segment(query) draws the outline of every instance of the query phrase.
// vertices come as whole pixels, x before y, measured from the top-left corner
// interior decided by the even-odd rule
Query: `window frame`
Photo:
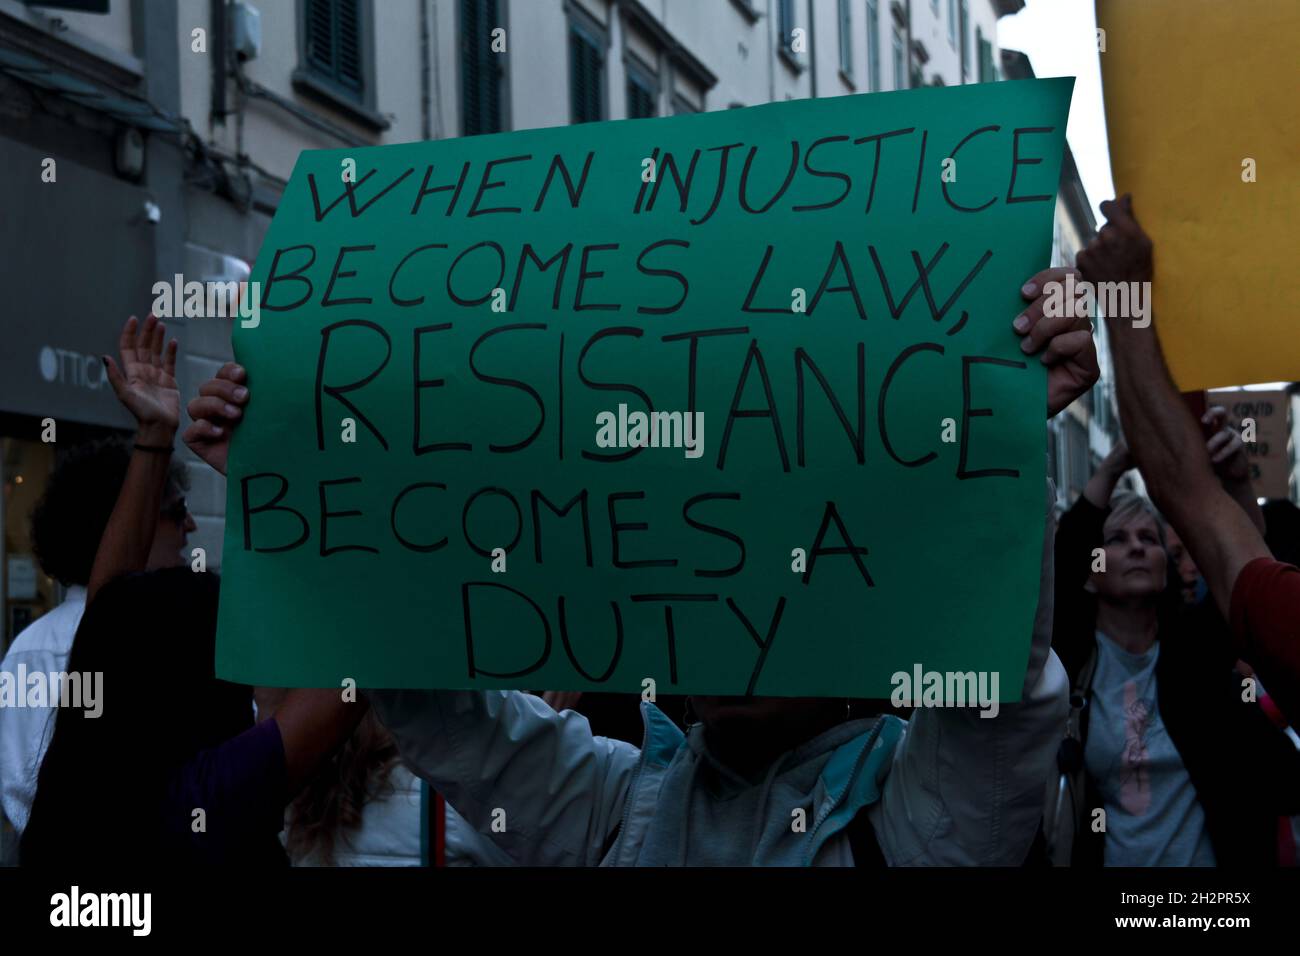
[[[977,58],[979,82],[996,82],[998,78],[995,62],[993,42],[983,36],[982,31],[977,27]]]
[[[775,28],[778,35],[775,47],[777,56],[795,77],[801,75],[805,68],[802,55],[793,49],[793,31],[798,28],[796,24],[797,20],[796,0],[776,0],[776,21]]]
[[[376,36],[373,0],[356,0],[358,7],[358,49],[361,83],[361,90],[353,90],[336,81],[310,62],[307,53],[307,24],[308,0],[295,0],[295,27],[297,54],[297,65],[291,75],[291,85],[295,92],[342,113],[350,119],[376,132],[390,128],[391,122],[378,112],[375,61]],[[334,6],[339,0],[326,0]]]
[[[658,72],[645,64],[643,60],[625,48],[624,55],[624,82],[625,114],[626,118],[651,118],[661,116],[661,101],[662,85]],[[653,111],[649,117],[633,117],[631,109],[631,90],[634,85],[649,95],[653,106]]]
[[[778,48],[794,57],[793,44],[793,33],[795,17],[795,0],[776,0],[776,24],[778,36]]]
[[[569,104],[569,125],[575,125],[587,122],[601,122],[610,118],[609,51],[609,28],[571,0],[566,0],[564,7],[566,16],[566,33],[565,40],[567,81]],[[599,115],[590,119],[578,120],[574,112],[574,33],[598,49],[601,59],[599,108]]]

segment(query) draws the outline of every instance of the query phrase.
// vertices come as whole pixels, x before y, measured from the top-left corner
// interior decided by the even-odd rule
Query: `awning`
[[[0,47],[0,71],[22,82],[51,91],[66,99],[109,116],[127,125],[160,132],[181,132],[184,127],[178,119],[169,116],[143,99],[134,98],[105,86],[75,76],[65,70],[20,51]]]

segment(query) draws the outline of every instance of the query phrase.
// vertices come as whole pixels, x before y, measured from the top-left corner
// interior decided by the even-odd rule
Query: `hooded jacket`
[[[1050,649],[1053,608],[1052,539],[1055,525],[1048,515],[1030,658],[1019,704],[1004,704],[996,717],[984,718],[973,708],[918,709],[907,722],[888,716],[837,725],[776,759],[758,783],[735,775],[709,755],[700,726],[685,735],[651,703],[641,703],[645,734],[642,747],[593,735],[585,717],[573,711],[556,713],[537,697],[514,691],[379,690],[369,692],[372,705],[395,738],[407,766],[437,789],[466,821],[522,865],[853,865],[848,825],[864,811],[883,859],[889,865],[1021,865],[1038,831],[1046,781],[1064,728],[1067,686],[1065,670]]]

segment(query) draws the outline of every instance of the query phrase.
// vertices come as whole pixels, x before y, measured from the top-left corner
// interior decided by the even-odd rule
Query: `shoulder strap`
[[[1071,690],[1069,715],[1066,734],[1077,739],[1082,740],[1082,717],[1090,692],[1092,680],[1098,663],[1098,653],[1095,644],[1078,674]]]
[[[1096,670],[1098,654],[1095,645],[1072,683],[1065,735],[1058,746],[1057,759],[1058,776],[1054,799],[1049,803],[1050,810],[1043,822],[1043,834],[1049,859],[1061,866],[1072,857],[1074,839],[1086,820],[1084,747],[1083,730],[1092,680]]]

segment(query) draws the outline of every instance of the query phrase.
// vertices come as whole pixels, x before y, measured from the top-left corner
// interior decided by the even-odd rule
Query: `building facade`
[[[42,317],[6,330],[14,347],[0,358],[0,433],[3,437],[4,542],[23,587],[3,596],[5,619],[0,645],[58,600],[56,583],[41,578],[33,596],[25,520],[60,447],[128,425],[111,397],[97,356],[113,350],[123,316],[148,310],[153,283],[181,274],[188,281],[246,278],[299,153],[305,149],[384,144],[589,121],[723,109],[779,100],[997,80],[1004,74],[996,37],[997,18],[1020,8],[1021,0],[304,0],[177,0],[0,0],[0,160],[5,166],[3,268],[15,314]],[[187,395],[231,356],[229,319],[169,319],[183,356],[178,378]],[[196,467],[189,501],[210,566],[220,567],[225,481]],[[38,440],[47,418],[58,423],[57,442]]]
[[[581,122],[728,109],[786,99],[860,94],[919,86],[987,82],[1026,74],[1027,65],[997,48],[997,19],[1023,7],[1023,0],[381,0],[0,0],[0,233],[0,274],[10,302],[0,363],[0,481],[3,485],[0,651],[22,627],[61,600],[58,584],[37,572],[26,520],[61,449],[130,425],[112,396],[97,357],[114,351],[123,317],[148,311],[158,281],[245,279],[301,150],[387,144]],[[1063,503],[1076,493],[1114,430],[1108,392],[1100,391],[1051,423],[1049,439]],[[180,387],[189,396],[231,356],[229,318],[169,318],[181,346]],[[195,467],[188,502],[200,528],[190,543],[205,550],[209,567],[220,567],[225,481],[205,467]],[[1055,261],[1069,263],[1095,227],[1068,156],[1056,221]]]

